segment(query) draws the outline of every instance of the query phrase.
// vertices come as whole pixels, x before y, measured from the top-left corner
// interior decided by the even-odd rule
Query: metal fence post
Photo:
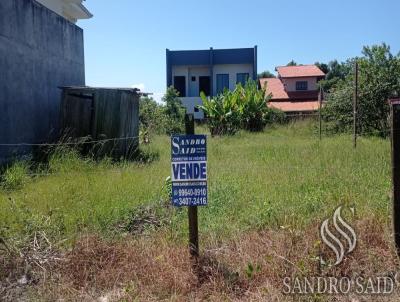
[[[400,255],[400,99],[390,99],[391,123],[391,148],[392,170],[392,179],[393,201],[393,216],[394,238],[398,255]]]
[[[322,137],[322,111],[323,93],[323,89],[321,85],[320,90],[318,95],[319,107],[319,138],[321,141]]]
[[[354,67],[354,86],[353,105],[353,147],[356,148],[357,144],[357,117],[358,97],[358,63],[356,59]]]

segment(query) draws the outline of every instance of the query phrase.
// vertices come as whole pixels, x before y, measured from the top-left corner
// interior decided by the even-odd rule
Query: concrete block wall
[[[61,92],[58,86],[85,85],[83,31],[79,27],[41,5],[33,0],[0,0],[0,164],[16,156],[30,152],[31,147],[1,146],[3,144],[48,142],[57,139],[59,131]]]

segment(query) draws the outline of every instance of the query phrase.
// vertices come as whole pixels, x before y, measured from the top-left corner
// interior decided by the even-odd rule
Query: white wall
[[[209,67],[205,66],[173,66],[172,69],[172,85],[174,85],[174,77],[177,76],[185,76],[186,85],[186,96],[189,97],[198,97],[199,95],[199,76],[210,76],[210,72]],[[192,76],[196,77],[196,79],[193,83],[191,80]]]
[[[172,66],[172,85],[174,85],[174,76],[185,76],[186,86],[186,97],[181,97],[182,103],[186,109],[188,114],[193,112],[195,119],[201,119],[205,117],[203,113],[200,109],[199,112],[195,112],[195,106],[202,105],[202,101],[198,94],[199,84],[199,76],[210,76],[210,72],[208,67],[202,66]],[[197,77],[195,82],[191,82],[191,77],[193,76]]]
[[[188,113],[193,113],[196,119],[201,119],[205,116],[202,111],[198,112],[194,112],[195,105],[201,105],[202,101],[199,95],[199,76],[210,76],[210,71],[208,66],[172,66],[172,85],[174,85],[174,76],[185,76],[186,86],[186,97],[181,98],[183,104],[186,108]],[[236,84],[237,73],[248,73],[251,79],[253,75],[253,68],[252,64],[228,64],[224,65],[213,65],[213,95],[216,95],[216,74],[229,74],[229,89],[232,90],[235,88]],[[197,77],[195,82],[191,82],[191,77],[193,76]]]
[[[317,84],[317,78],[315,77],[302,77],[300,78],[286,78],[282,79],[283,84],[284,83],[286,91],[296,91],[296,82],[299,81],[307,81],[308,83],[308,90],[316,90],[318,89]]]
[[[188,78],[189,86],[189,92],[188,96],[197,97],[199,96],[199,76],[211,76],[209,67],[190,67],[189,70],[189,80]],[[197,79],[193,82],[191,78],[192,78],[193,76]]]
[[[229,64],[225,65],[214,65],[213,70],[213,93],[215,96],[217,92],[217,88],[216,75],[219,74],[229,74],[229,89],[231,90],[235,89],[237,73],[248,73],[250,78],[252,78],[253,74],[253,65],[251,64]]]
[[[200,110],[197,112],[195,112],[195,106],[200,105],[202,105],[202,101],[200,97],[184,97],[186,98],[181,98],[183,106],[186,108],[188,114],[189,113],[193,113],[196,120],[197,119],[203,119],[204,117],[204,113]]]

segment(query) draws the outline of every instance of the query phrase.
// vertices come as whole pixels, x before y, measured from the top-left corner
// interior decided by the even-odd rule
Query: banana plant
[[[266,117],[269,111],[267,103],[271,96],[266,94],[265,89],[258,89],[257,82],[250,80],[243,86],[239,83],[233,91],[227,90],[213,98],[209,98],[203,93],[200,94],[204,105],[197,106],[205,113],[210,130],[211,135],[217,135],[234,134],[241,128],[251,131],[262,131],[265,125]]]

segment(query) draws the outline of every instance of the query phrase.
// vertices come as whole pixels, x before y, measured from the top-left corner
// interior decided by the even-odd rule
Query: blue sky
[[[86,79],[87,85],[129,87],[136,84],[148,92],[153,92],[157,100],[165,90],[165,49],[196,49],[252,47],[258,44],[258,71],[268,70],[273,71],[275,66],[285,64],[292,59],[299,63],[308,64],[318,61],[327,62],[333,59],[343,60],[360,54],[362,46],[385,42],[391,46],[392,52],[397,54],[400,50],[400,1],[396,0],[367,1],[344,1],[278,0],[251,1],[203,0],[199,1],[185,0],[120,0],[116,1],[88,0],[84,4],[94,15],[93,19],[79,21],[78,25],[84,29],[85,46]]]

